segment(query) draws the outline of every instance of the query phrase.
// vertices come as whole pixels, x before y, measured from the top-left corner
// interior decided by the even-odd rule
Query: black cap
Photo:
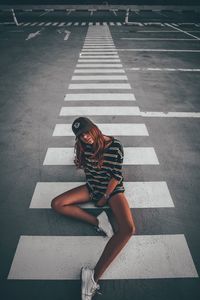
[[[81,133],[89,131],[94,125],[93,122],[89,119],[85,117],[80,117],[78,118],[73,121],[72,128],[73,131],[77,138]]]

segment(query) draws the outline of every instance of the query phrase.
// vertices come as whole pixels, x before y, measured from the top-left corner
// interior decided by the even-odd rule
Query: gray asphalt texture
[[[97,235],[89,225],[57,215],[50,209],[28,209],[37,182],[58,181],[85,181],[73,166],[42,166],[48,147],[69,147],[74,145],[74,137],[51,137],[56,124],[73,122],[74,117],[59,117],[60,106],[82,106],[81,102],[62,102],[69,86],[89,26],[72,26],[64,28],[48,27],[44,28],[18,27],[14,25],[0,25],[0,106],[0,145],[1,149],[0,164],[1,185],[0,190],[0,235],[1,239],[0,256],[1,300],[27,300],[40,299],[57,300],[80,299],[80,282],[76,281],[54,280],[7,280],[7,278],[20,235]],[[98,123],[115,123],[145,122],[150,137],[119,137],[124,146],[153,146],[160,162],[160,166],[124,166],[124,181],[153,181],[162,180],[167,182],[175,208],[144,209],[132,209],[136,224],[138,235],[155,234],[184,234],[198,273],[200,272],[200,217],[199,193],[200,171],[199,147],[200,149],[199,118],[147,118],[124,116],[96,116],[92,119]],[[125,52],[119,51],[120,58],[136,97],[140,111],[171,111],[200,112],[200,72],[175,72],[131,71],[125,69],[133,67],[184,68],[200,68],[200,53],[187,53]],[[166,300],[199,299],[200,293],[199,278],[127,280],[101,280],[102,300],[114,299],[119,300]],[[164,28],[156,26],[141,27],[140,26],[109,26],[116,48],[141,48],[200,49],[200,42],[140,41],[122,40],[121,37],[141,37],[140,30],[164,30]],[[113,14],[98,13],[92,16],[88,13],[72,13],[68,16],[63,12],[51,12],[43,16],[38,16],[43,12],[17,12],[19,22],[55,21],[64,22],[104,21],[115,22],[124,22],[124,12],[117,17]],[[195,13],[176,14],[164,12],[166,16],[147,12],[136,15],[132,13],[130,21],[139,22],[199,22],[199,15]],[[195,35],[200,37],[200,28],[185,24],[181,30],[196,30]],[[42,29],[41,34],[30,40],[26,41],[28,34]],[[6,13],[0,12],[0,22],[5,22],[10,16]],[[64,41],[64,29],[71,31],[69,39]],[[126,101],[117,105],[133,105],[133,103]],[[95,102],[95,105],[106,105],[106,102]],[[180,37],[180,34],[173,33],[173,37]],[[89,100],[85,105],[93,105]],[[100,299],[99,295],[93,299]],[[117,104],[113,101],[108,104]],[[182,33],[182,37],[188,38]],[[95,215],[99,212],[94,210]],[[159,37],[163,37],[161,32]]]

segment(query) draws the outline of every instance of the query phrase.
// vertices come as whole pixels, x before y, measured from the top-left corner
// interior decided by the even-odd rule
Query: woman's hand
[[[106,205],[107,201],[107,198],[106,200],[104,196],[94,205],[97,207],[104,207],[102,206]]]

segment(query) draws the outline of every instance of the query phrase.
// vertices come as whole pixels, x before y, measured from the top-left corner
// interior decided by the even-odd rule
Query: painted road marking
[[[83,59],[79,58],[78,60],[79,64],[81,62],[89,62],[87,63],[92,62],[120,62],[120,59]]]
[[[153,147],[124,147],[124,160],[123,164],[126,165],[157,165],[159,164],[157,156]],[[61,148],[48,148],[47,151],[43,164],[44,165],[74,165],[74,148],[70,147],[63,148],[59,147]]]
[[[199,72],[200,70],[200,69],[184,69],[176,68],[178,69],[172,68],[125,68],[126,70],[141,71],[175,71],[190,72]]]
[[[149,136],[147,129],[145,125],[145,124],[124,123],[112,123],[107,124],[103,123],[104,124],[96,124],[100,129],[103,132],[107,132],[108,135],[119,136]],[[74,135],[71,128],[71,124],[56,124],[53,134],[53,136],[74,136]]]
[[[98,236],[21,236],[18,244],[8,277],[8,279],[29,280],[80,280],[80,270],[84,263],[91,267],[94,267],[109,239]],[[115,259],[115,263],[110,265],[103,275],[101,279],[142,279],[165,278],[189,278],[198,277],[198,275],[184,235],[179,234],[173,235],[137,235],[133,236]]]
[[[105,38],[96,39],[92,38],[90,39],[86,38],[84,41],[84,43],[105,43],[105,44],[109,43],[107,44],[112,43],[113,45],[113,39]]]
[[[74,73],[125,73],[125,71],[121,69],[76,69],[75,68]]]
[[[197,39],[191,39],[193,38],[188,39],[184,39],[168,38],[121,38],[119,39],[126,40],[139,40],[144,41],[142,40],[147,41],[151,40],[154,41],[154,40],[157,41],[155,40],[162,41],[197,41]]]
[[[44,22],[42,22],[38,24],[38,26],[42,26],[46,23]]]
[[[95,46],[102,46],[100,45],[105,46],[115,46],[113,42],[114,41],[108,40],[85,40],[83,46],[89,45],[93,46],[97,45]]]
[[[100,51],[106,53],[109,51],[113,52],[111,53],[116,52],[117,54],[116,48],[113,46],[108,46],[101,48],[103,47],[95,46],[89,46],[91,47],[86,46],[88,47],[83,47],[81,51],[82,52],[90,51],[94,52],[98,52]]]
[[[106,38],[94,39],[95,38],[91,39],[87,39],[87,37],[84,41],[84,43],[93,43],[91,44],[98,43],[113,44],[113,39]]]
[[[120,51],[127,51],[142,52],[148,51],[151,52],[184,52],[199,53],[200,51],[200,50],[194,50],[178,49],[180,50],[176,49],[119,49],[119,48],[115,50]]]
[[[30,22],[28,23],[26,23],[22,26],[25,27],[31,24]]]
[[[113,40],[112,36],[110,35],[98,35],[97,37],[97,34],[99,33],[95,32],[95,35],[91,35],[91,34],[86,36],[85,40],[95,40],[93,39],[98,40],[105,40],[110,39],[108,40]]]
[[[177,28],[172,25],[168,23],[166,23],[164,24],[172,28],[177,30],[178,31],[182,32],[187,35],[191,36],[196,39],[199,40],[200,40],[200,38],[191,34],[186,31],[182,30],[179,28]]]
[[[38,22],[35,22],[30,25],[31,27],[35,26]]]
[[[64,99],[66,101],[77,101],[84,100],[82,101],[92,100],[97,101],[104,100],[108,100],[123,101],[121,100],[130,101],[134,101],[136,100],[134,94],[130,93],[85,93],[83,94],[66,94],[66,95]]]
[[[141,111],[140,113],[142,117],[170,117],[187,118],[200,118],[200,112],[143,112]]]
[[[107,47],[115,47],[115,44],[111,41],[85,41],[83,45],[83,47],[94,47],[92,46],[101,47],[102,45],[102,48]]]
[[[64,38],[64,40],[68,40],[69,36],[71,32],[66,30],[63,32],[66,34]]]
[[[116,49],[115,45],[113,44],[96,44],[98,43],[92,44],[85,44],[87,43],[84,44],[82,49],[92,49],[96,50],[97,49],[108,50],[112,50],[112,49],[116,51],[115,49]]]
[[[85,68],[85,67],[89,68],[87,67],[94,68],[100,67],[103,68],[109,68],[107,67],[114,68],[122,68],[122,64],[108,64],[104,63],[106,64],[77,64],[76,67],[81,68]]]
[[[75,80],[92,80],[90,81],[97,80],[125,80],[127,81],[128,79],[126,75],[90,75],[92,76],[88,75],[74,75],[76,76],[72,76],[72,81]]]
[[[80,54],[80,58],[87,58],[85,59],[92,58],[96,58],[94,59],[99,58],[109,58],[107,59],[112,58],[110,59],[115,58],[119,58],[119,56],[117,55],[98,55],[98,53],[96,53],[92,55],[82,54]]]
[[[87,56],[92,54],[92,55],[96,56],[94,55],[108,55],[104,57],[107,57],[109,55],[117,55],[117,51],[113,49],[106,49],[106,51],[102,49],[85,49],[87,50],[82,50],[80,54],[82,56],[87,55]]]
[[[61,27],[65,25],[65,22],[61,22],[58,26],[59,27]]]
[[[111,89],[131,89],[131,87],[129,83],[119,83],[121,84],[113,83],[82,83],[80,84],[70,84],[68,89],[104,89],[102,90]]]
[[[125,192],[130,208],[158,208],[175,207],[173,202],[166,182],[163,181],[153,182],[124,182]],[[30,205],[30,208],[39,209],[47,209],[51,208],[51,201],[57,196],[76,187],[80,186],[85,184],[85,182],[37,182],[32,198]],[[83,208],[98,209],[94,205],[94,203],[90,201],[90,202],[83,204],[78,205]]]
[[[125,107],[119,106],[110,106],[103,107],[95,106],[91,106],[85,107],[87,106],[83,107],[62,107],[60,111],[60,116],[71,116],[88,115],[92,116],[101,115],[109,116],[107,115],[113,116],[111,115],[130,116],[138,116],[140,115],[140,111],[138,107],[136,106],[129,106]]]
[[[51,25],[51,22],[49,22],[44,25],[47,26]]]
[[[29,40],[36,37],[36,36],[40,35],[40,31],[42,30],[35,32],[34,33],[30,33],[26,39],[24,40]]]
[[[45,12],[39,15],[40,18],[42,16],[49,13],[51,11],[45,11]]]

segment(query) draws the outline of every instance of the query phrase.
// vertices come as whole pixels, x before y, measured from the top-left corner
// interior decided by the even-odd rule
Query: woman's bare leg
[[[118,193],[110,198],[109,203],[118,224],[118,230],[112,237],[108,242],[104,249],[102,254],[94,269],[94,280],[97,282],[103,273],[125,245],[130,238],[135,232],[135,226],[133,220],[131,211],[124,193]]]
[[[96,217],[90,214],[81,208],[77,206],[76,205],[76,204],[85,203],[90,201],[90,195],[87,187],[85,183],[84,185],[74,188],[54,198],[51,203],[51,207],[57,212],[70,217],[76,218],[89,223],[93,225],[98,225],[98,221]]]

